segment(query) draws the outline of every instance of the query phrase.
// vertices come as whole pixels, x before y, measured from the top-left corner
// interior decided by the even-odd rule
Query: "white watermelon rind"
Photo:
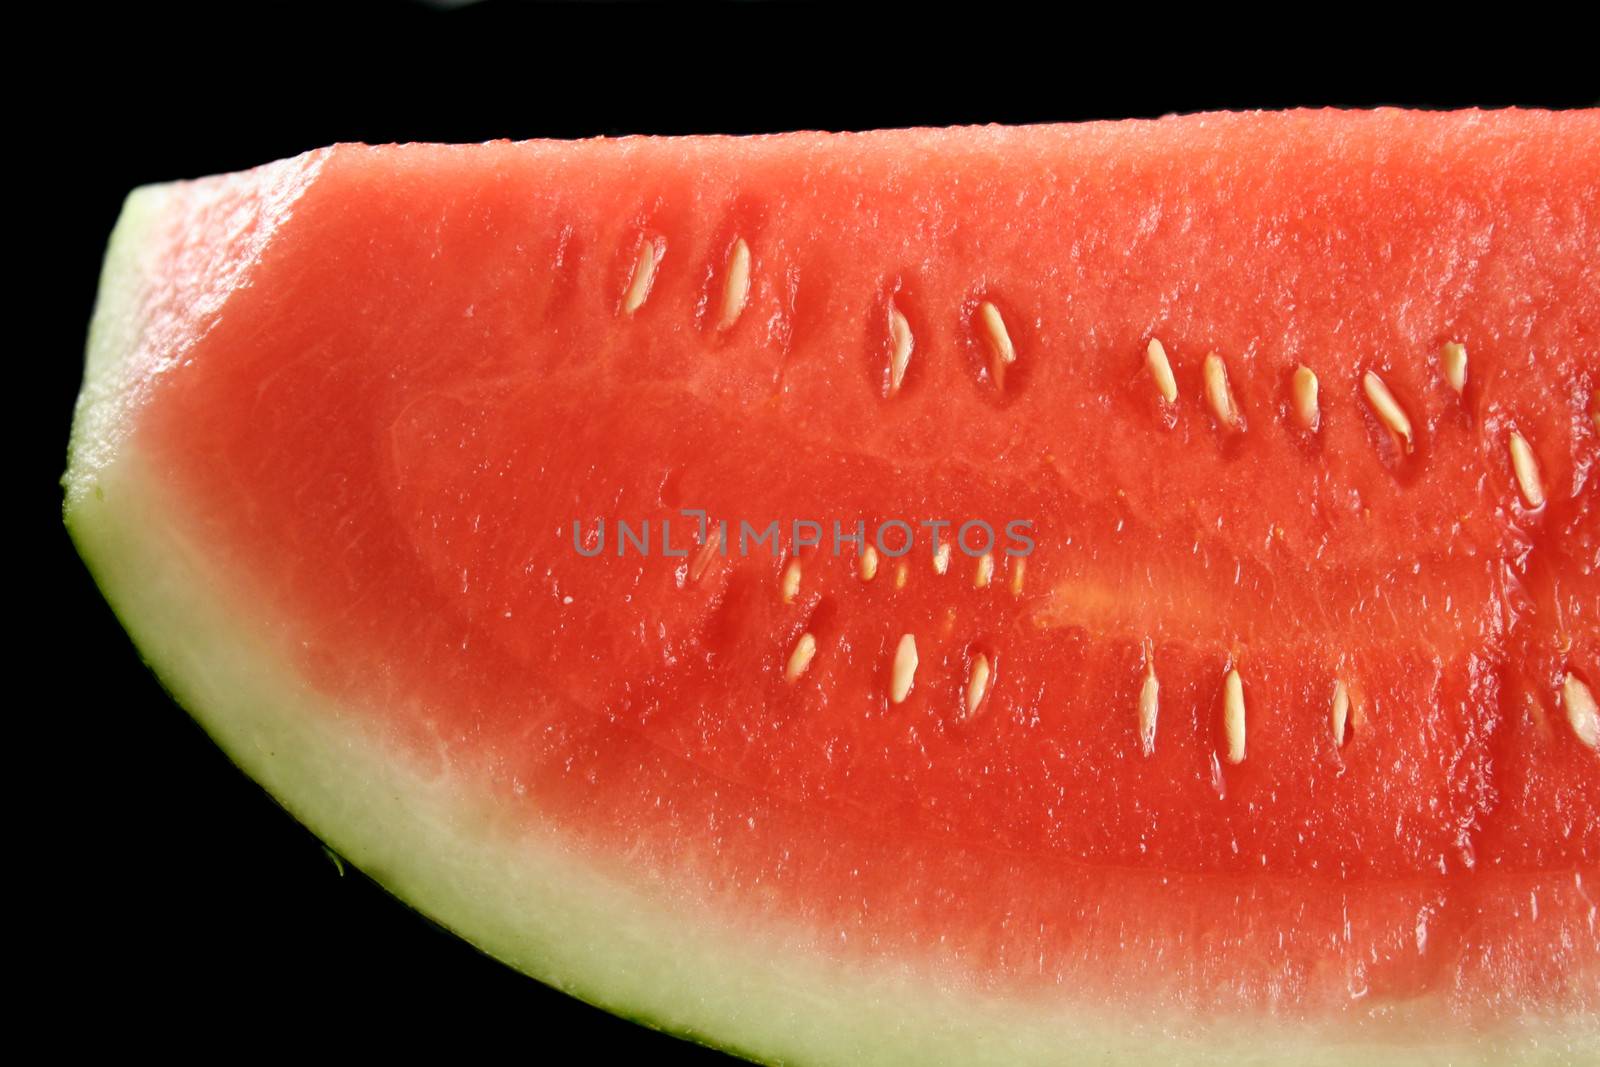
[[[128,363],[141,338],[143,297],[152,284],[142,252],[185,205],[181,186],[151,186],[130,195],[107,252],[65,478],[67,528],[96,581],[152,671],[237,765],[323,841],[402,900],[516,969],[617,1014],[758,1060],[800,1064],[1349,1064],[1555,1064],[1600,1062],[1600,1038],[1585,1020],[1531,1020],[1489,1035],[1387,1027],[1380,1038],[1337,1021],[1324,1025],[1164,1018],[1159,1005],[1139,1021],[1084,1007],[1068,998],[1019,1001],[981,995],[908,962],[841,962],[808,931],[777,922],[713,914],[608,875],[564,843],[555,829],[510,831],[461,769],[418,766],[302,680],[292,666],[293,622],[242,609],[244,579],[174,518],[182,513],[132,433],[140,381]]]

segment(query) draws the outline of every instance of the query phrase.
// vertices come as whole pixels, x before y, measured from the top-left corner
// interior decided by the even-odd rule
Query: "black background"
[[[43,584],[34,600],[54,622],[20,647],[42,646],[42,664],[13,664],[22,677],[45,671],[44,695],[30,703],[47,723],[35,754],[13,748],[13,761],[44,781],[20,796],[15,821],[44,831],[40,849],[12,860],[36,895],[35,911],[13,916],[46,940],[32,995],[80,1022],[55,1036],[69,1047],[90,1040],[152,1050],[202,1048],[223,1055],[260,1048],[512,1054],[524,1062],[725,1062],[721,1056],[623,1022],[517,975],[435,928],[352,871],[342,876],[317,842],[230,764],[148,676],[61,532],[59,479],[101,254],[124,194],[138,184],[238,169],[331,143],[830,129],[1133,117],[1218,108],[1309,106],[1593,106],[1600,94],[1591,57],[1562,54],[1582,41],[1579,29],[1525,20],[1471,37],[1433,27],[1403,39],[1392,16],[1366,23],[1342,9],[1339,33],[1300,10],[1295,27],[1231,26],[1204,12],[1178,27],[1152,8],[1119,25],[988,4],[945,12],[753,5],[648,9],[616,4],[547,6],[489,3],[453,10],[403,3],[142,6],[114,14],[67,6],[10,46],[40,69],[12,93],[13,114],[38,123],[11,164],[26,193],[12,202],[44,226],[29,292],[44,301],[43,381],[20,399],[30,473],[27,514],[45,525]],[[38,311],[22,299],[13,315]]]

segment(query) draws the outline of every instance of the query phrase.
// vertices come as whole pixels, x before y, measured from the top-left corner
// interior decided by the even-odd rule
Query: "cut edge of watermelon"
[[[1295,1061],[1308,1064],[1444,1062],[1509,1064],[1558,1061],[1581,1054],[1593,1037],[1577,1020],[1525,1019],[1492,1034],[1441,1035],[1418,1005],[1417,1022],[1364,1030],[1345,1020],[1289,1022],[1165,1018],[1157,1004],[1146,1018],[1128,1019],[1075,1004],[1009,1000],[982,994],[910,963],[845,963],[818,946],[818,935],[768,918],[752,922],[646,894],[594,866],[550,831],[507,830],[487,793],[474,797],[470,777],[426,768],[355,724],[360,720],[298,678],[289,651],[290,627],[238,611],[247,581],[212,556],[174,517],[183,513],[129,435],[142,388],[129,358],[141,342],[143,297],[152,286],[139,252],[180,205],[175,186],[147,186],[131,194],[108,247],[64,479],[66,527],[101,590],[159,681],[235,763],[318,837],[400,899],[498,959],[564,992],[655,1028],[766,1061],[808,1063],[1230,1063]]]

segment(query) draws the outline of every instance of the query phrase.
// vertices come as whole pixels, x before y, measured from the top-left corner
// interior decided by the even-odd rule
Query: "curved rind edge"
[[[138,255],[159,223],[172,186],[152,185],[134,189],[125,199],[105,252],[98,292],[88,332],[83,382],[76,402],[68,452],[68,468],[62,480],[66,493],[66,509],[69,519],[78,494],[92,491],[95,472],[110,460],[103,450],[113,446],[118,435],[114,417],[117,400],[122,391],[122,365],[125,356],[136,348],[144,283]]]

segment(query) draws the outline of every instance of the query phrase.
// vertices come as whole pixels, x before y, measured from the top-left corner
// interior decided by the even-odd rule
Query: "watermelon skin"
[[[602,1004],[761,1058],[808,1061],[1057,1062],[1064,1040],[1093,1057],[1234,1063],[1301,1055],[1310,1062],[1343,1062],[1355,1049],[1384,1061],[1581,1062],[1596,1046],[1592,1015],[1558,1005],[1551,1018],[1509,1018],[1441,1041],[1428,1011],[1388,1006],[1380,1018],[1274,1018],[1248,1027],[1175,1017],[1159,1000],[1146,1016],[1000,991],[982,995],[947,978],[932,981],[903,967],[829,959],[800,928],[779,936],[781,967],[773,967],[773,930],[752,931],[734,916],[696,915],[687,932],[682,902],[587,862],[560,829],[506,824],[496,797],[473,794],[471,773],[444,774],[329,697],[326,679],[308,679],[305,663],[284,655],[285,620],[253,627],[240,611],[240,571],[260,570],[238,541],[219,554],[215,527],[198,522],[181,462],[138,438],[141,406],[157,404],[166,371],[131,356],[176,356],[270,247],[273,224],[288,225],[337,159],[330,152],[213,185],[199,198],[173,187],[136,193],[112,242],[68,477],[68,525],[106,594],[165,683],[243,767],[335,848],[412,903],[513,965]],[[1583,936],[1583,905],[1540,867],[1592,869],[1593,852],[1552,853],[1526,855],[1520,866],[1546,898],[1547,922],[1575,919],[1566,936]],[[1578,997],[1565,1004],[1593,1007],[1593,941],[1556,960]],[[1281,899],[1270,886],[1250,889],[1253,905],[1277,913]],[[192,260],[164,245],[173,230],[194,234]],[[1582,784],[1594,764],[1578,764],[1569,802],[1591,802]],[[1553,759],[1577,757],[1551,742]],[[1537,774],[1526,795],[1539,801]]]

